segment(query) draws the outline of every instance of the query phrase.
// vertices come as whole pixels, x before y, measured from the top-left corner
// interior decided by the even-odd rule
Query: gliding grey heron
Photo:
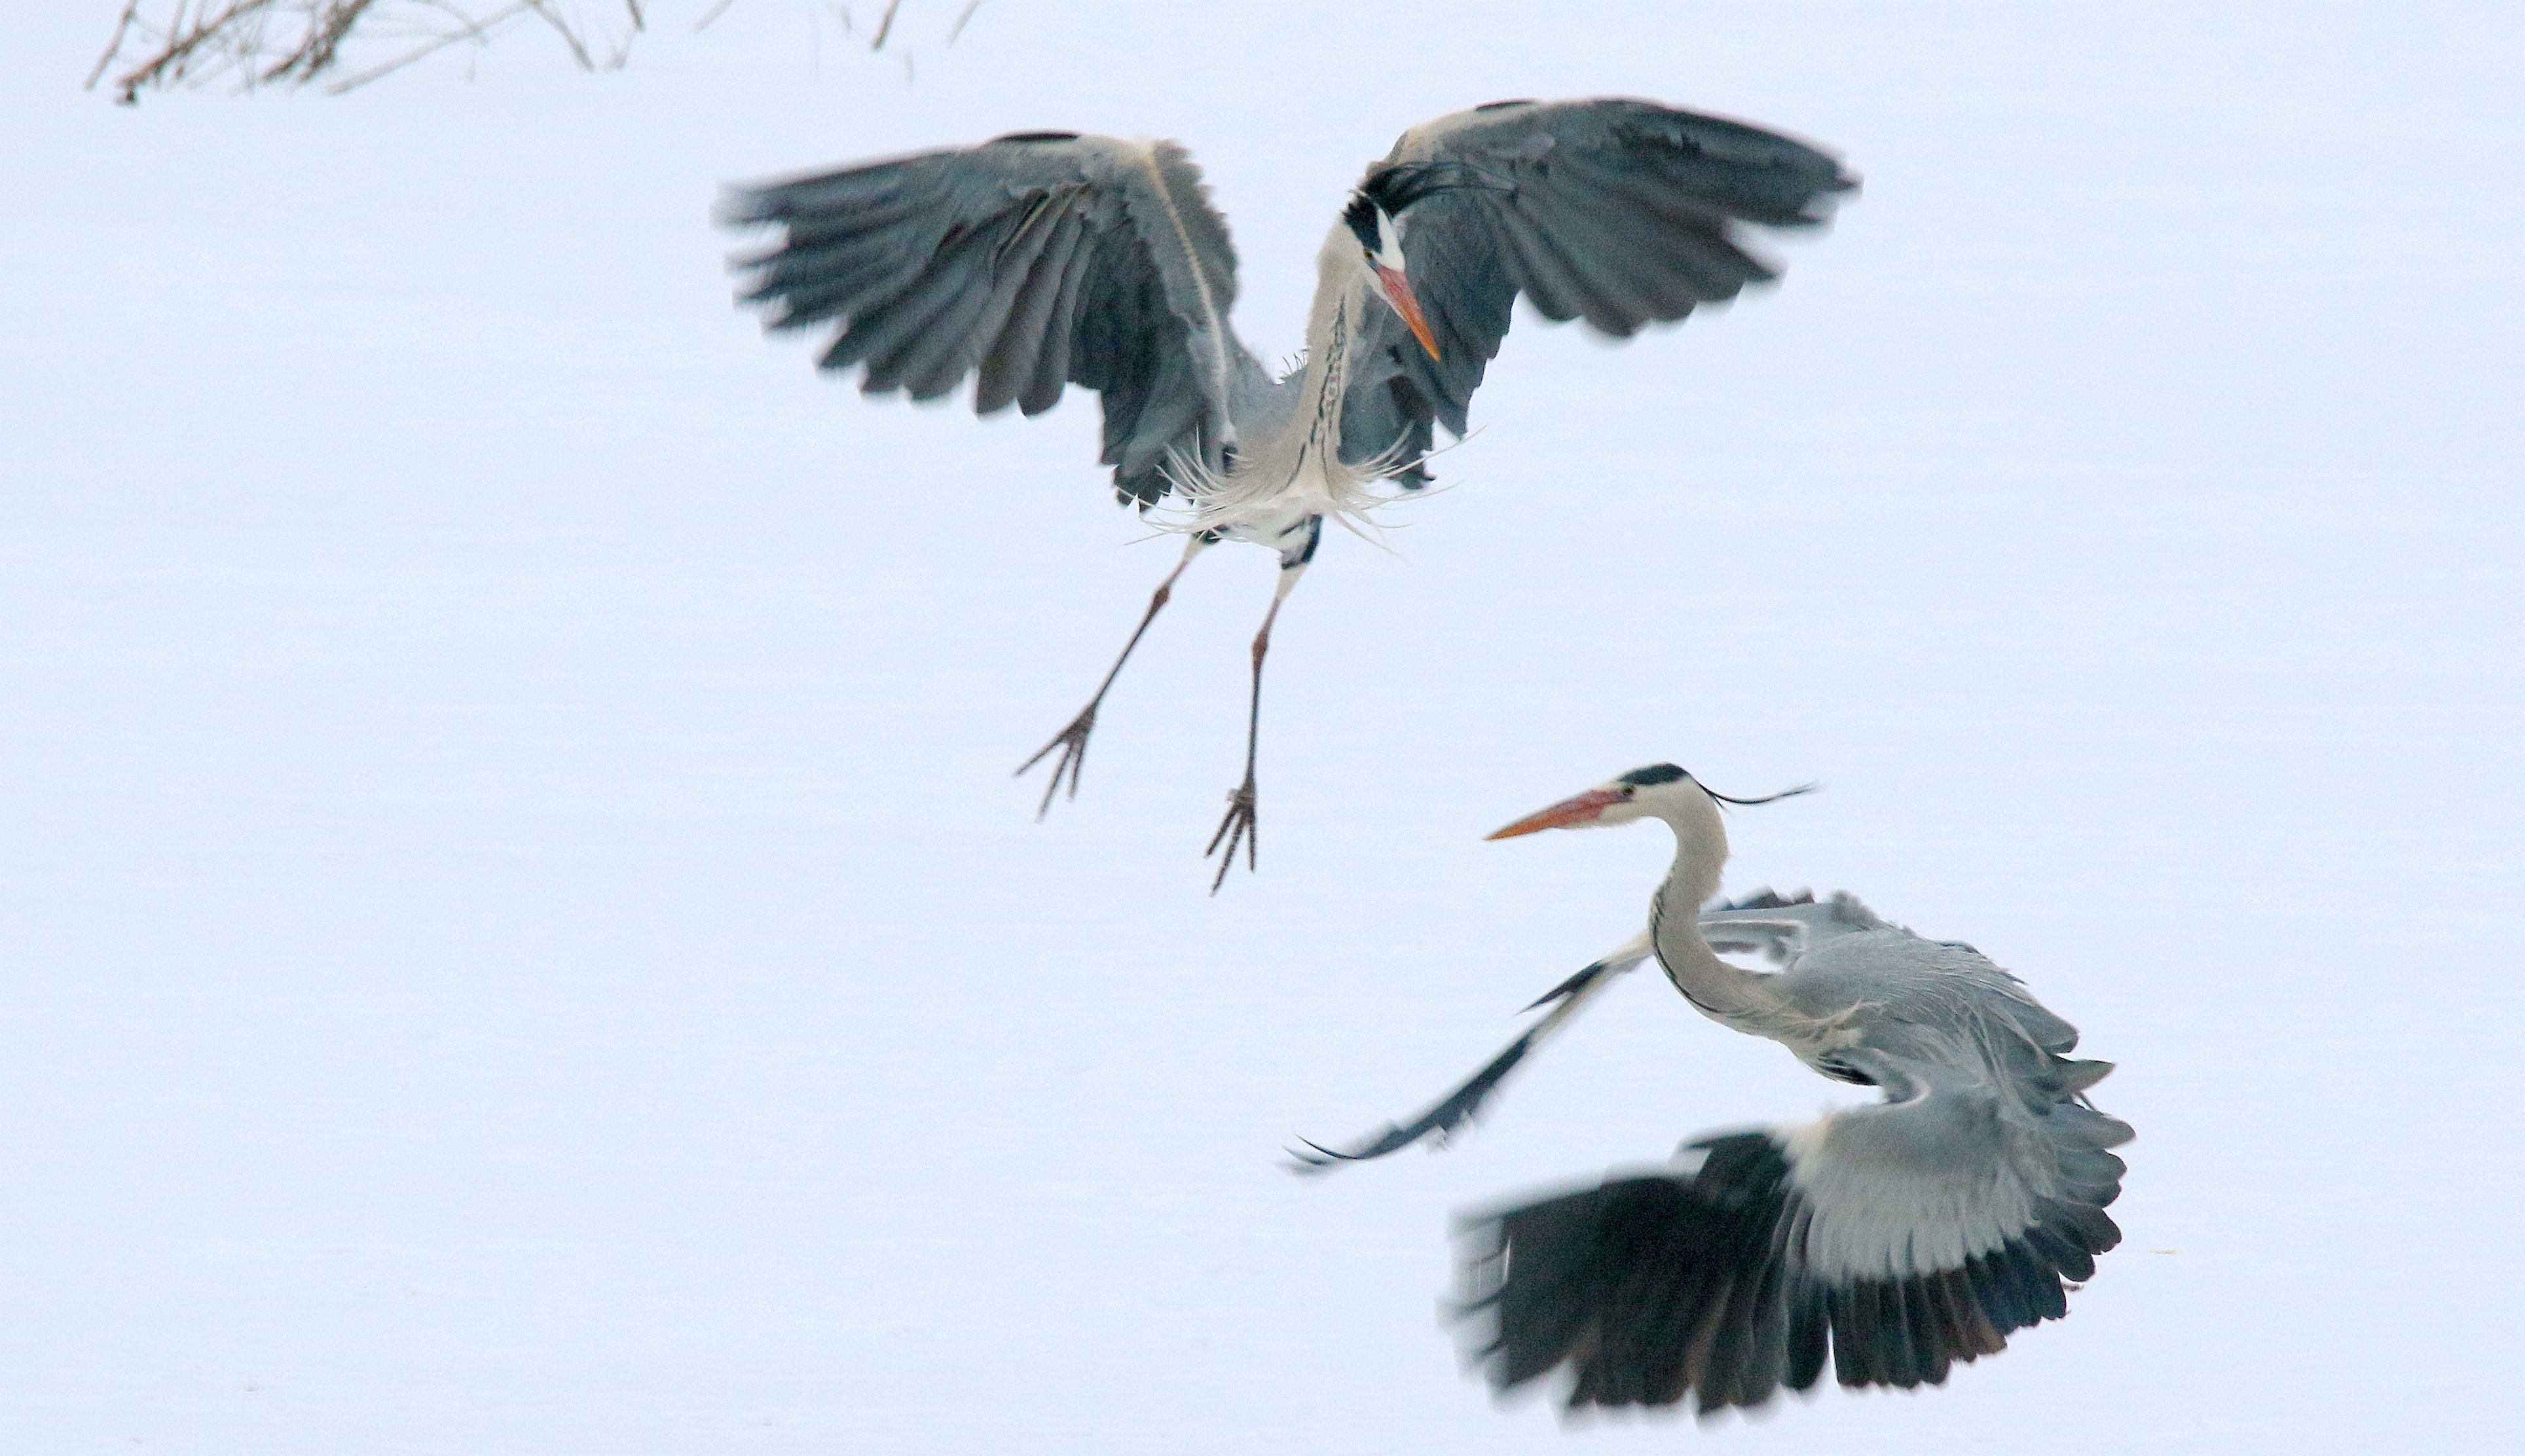
[[[1469,404],[1523,294],[1548,320],[1579,318],[1615,339],[1734,296],[1776,270],[1745,249],[1744,223],[1788,228],[1817,224],[1853,181],[1824,152],[1766,130],[1638,100],[1597,99],[1555,103],[1502,102],[1442,118],[1408,131],[1359,184],[1321,248],[1302,367],[1275,380],[1232,332],[1237,259],[1190,156],[1179,145],[1045,130],[730,191],[722,220],[782,227],[780,244],[741,261],[772,331],[838,326],[817,364],[834,372],[864,365],[863,393],[937,400],[975,375],[975,413],[1047,411],[1071,383],[1102,393],[1104,453],[1119,500],[1148,511],[1173,493],[1186,547],[1085,708],[1017,773],[1060,752],[1038,811],[1042,818],[1065,779],[1074,798],[1099,706],[1190,560],[1218,540],[1248,541],[1280,554],[1274,597],[1253,644],[1245,774],[1206,853],[1223,851],[1213,894],[1241,846],[1254,866],[1261,674],[1273,621],[1317,550],[1326,518],[1353,523],[1391,495],[1424,487],[1435,425],[1463,436]]]
[[[1313,1146],[1299,1158],[1308,1172],[1395,1150],[1466,1122],[1509,1071],[1581,1002],[1653,954],[1694,1007],[1730,1029],[1779,1042],[1824,1077],[1880,1089],[1883,1100],[1808,1122],[1698,1138],[1665,1166],[1472,1213],[1461,1220],[1464,1314],[1488,1322],[1478,1354],[1490,1382],[1504,1392],[1567,1366],[1569,1406],[1670,1406],[1692,1397],[1699,1413],[1764,1404],[1779,1387],[1810,1388],[1828,1355],[1845,1386],[1943,1384],[1952,1364],[2002,1350],[2010,1332],[2066,1315],[2063,1282],[2085,1281],[2120,1233],[2104,1210],[2117,1196],[2130,1127],[2094,1109],[2085,1093],[2113,1064],[2071,1058],[2077,1031],[2038,1003],[2016,979],[1962,943],[1928,941],[1881,919],[1846,894],[1823,902],[1763,893],[1712,910],[1728,847],[1717,803],[1764,801],[1720,797],[1670,763],[1641,768],[1508,826],[1490,838],[1659,818],[1674,830],[1676,857],[1652,902],[1650,930],[1546,995],[1554,1011],[1426,1115],[1343,1152]],[[1719,951],[1760,951],[1784,969],[1762,974],[1730,964]]]

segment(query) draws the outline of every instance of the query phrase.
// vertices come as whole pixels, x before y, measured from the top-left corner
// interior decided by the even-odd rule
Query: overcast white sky
[[[916,84],[795,0],[744,0],[701,37],[671,14],[623,75],[581,77],[535,36],[342,98],[171,96],[123,112],[77,89],[114,6],[88,0],[15,19],[0,64],[0,436],[8,948],[0,973],[0,1446],[35,1454],[659,1456],[723,1452],[1489,1453],[1558,1450],[2497,1451],[2514,1439],[2525,1174],[2507,1087],[2519,1056],[2520,394],[2525,23],[2509,5],[987,4],[952,53],[936,46],[954,6],[908,0]],[[1174,135],[1196,149],[1248,261],[1241,322],[1260,351],[1296,347],[1315,242],[1346,187],[1406,124],[1481,100],[1631,92],[1772,122],[1845,151],[1867,189],[1771,295],[1617,350],[1522,319],[1393,557],[1331,539],[1278,635],[1263,752],[1263,871],[1211,901],[1198,850],[1237,771],[1244,651],[1272,574],[1259,551],[1206,558],[1110,704],[1082,797],[1038,828],[1011,768],[1073,712],[1173,553],[1107,504],[1086,397],[1031,423],[864,403],[732,309],[708,210],[718,182],[1028,127]],[[1820,777],[1829,794],[1737,814],[1734,886],[1835,887],[2012,967],[2121,1069],[2097,1095],[2138,1128],[2116,1251],[2060,1323],[1918,1396],[1838,1392],[1704,1433],[1658,1422],[1563,1434],[1547,1403],[1494,1409],[1437,1327],[1448,1210],[1536,1182],[1657,1157],[1694,1132],[1809,1114],[1837,1091],[1639,977],[1576,1026],[1457,1148],[1302,1185],[1274,1168],[1288,1137],[1346,1138],[1417,1104],[1512,1034],[1514,1008],[1635,928],[1667,850],[1656,829],[1480,844],[1491,827],[1634,764],[1671,758],[1739,794]]]

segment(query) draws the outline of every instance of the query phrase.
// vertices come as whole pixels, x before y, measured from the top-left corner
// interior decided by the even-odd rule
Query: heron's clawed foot
[[[1256,868],[1257,785],[1250,771],[1243,784],[1229,795],[1229,809],[1205,851],[1205,858],[1225,849],[1211,893],[1214,896],[1221,889],[1241,845],[1247,855],[1249,870]]]
[[[1015,776],[1022,776],[1058,749],[1061,753],[1038,808],[1038,823],[1047,816],[1050,804],[1061,790],[1065,775],[1068,785],[1067,798],[1074,800],[1089,739],[1096,725],[1097,704],[1091,703],[1073,721],[1019,767]]]

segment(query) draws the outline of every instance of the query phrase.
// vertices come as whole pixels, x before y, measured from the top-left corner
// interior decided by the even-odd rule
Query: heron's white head
[[[1682,834],[1698,831],[1711,835],[1723,846],[1724,833],[1717,816],[1717,802],[1755,804],[1811,792],[1817,785],[1804,785],[1769,796],[1750,799],[1733,798],[1708,789],[1682,768],[1668,762],[1634,769],[1609,782],[1510,824],[1487,837],[1492,840],[1517,837],[1547,829],[1603,827],[1632,822],[1647,816],[1663,819]]]
[[[1380,203],[1363,193],[1356,193],[1344,214],[1344,220],[1361,249],[1361,255],[1372,291],[1394,310],[1432,359],[1441,358],[1440,349],[1410,283],[1400,226]]]

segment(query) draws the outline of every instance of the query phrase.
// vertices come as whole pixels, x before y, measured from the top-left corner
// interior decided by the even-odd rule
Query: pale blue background
[[[0,445],[8,911],[0,996],[0,1449],[78,1453],[1489,1453],[1537,1450],[2501,1451],[2520,1412],[2519,892],[2522,24],[2512,5],[988,4],[950,52],[947,4],[906,5],[916,83],[795,0],[745,0],[700,37],[669,14],[623,75],[582,77],[532,34],[342,98],[172,96],[122,112],[77,89],[113,6],[93,0],[13,20],[0,64]],[[1481,100],[1632,92],[1761,120],[1843,148],[1867,190],[1773,294],[1619,350],[1522,320],[1392,558],[1336,537],[1282,621],[1265,730],[1263,873],[1210,901],[1198,849],[1237,770],[1244,652],[1272,572],[1252,550],[1205,558],[1111,702],[1081,800],[1039,828],[1013,766],[1072,713],[1173,554],[1107,504],[1085,398],[1031,423],[864,403],[732,309],[708,208],[719,181],[1038,126],[1181,136],[1197,151],[1248,261],[1241,319],[1259,351],[1294,350],[1320,231],[1362,165],[1411,122]],[[1635,928],[1666,849],[1655,829],[1483,845],[1487,829],[1631,765],[1669,757],[1737,794],[1821,777],[1828,795],[1736,814],[1736,886],[1849,888],[1922,932],[1979,944],[2123,1065],[2099,1099],[2138,1128],[2116,1251],[2061,1323],[1920,1396],[1838,1392],[1703,1434],[1656,1422],[1563,1437],[1547,1404],[1495,1411],[1436,1327],[1449,1209],[1839,1096],[1773,1047],[1719,1032],[1646,976],[1611,995],[1459,1147],[1305,1186],[1274,1168],[1288,1137],[1345,1138],[1414,1106],[1510,1036],[1515,1007]]]

